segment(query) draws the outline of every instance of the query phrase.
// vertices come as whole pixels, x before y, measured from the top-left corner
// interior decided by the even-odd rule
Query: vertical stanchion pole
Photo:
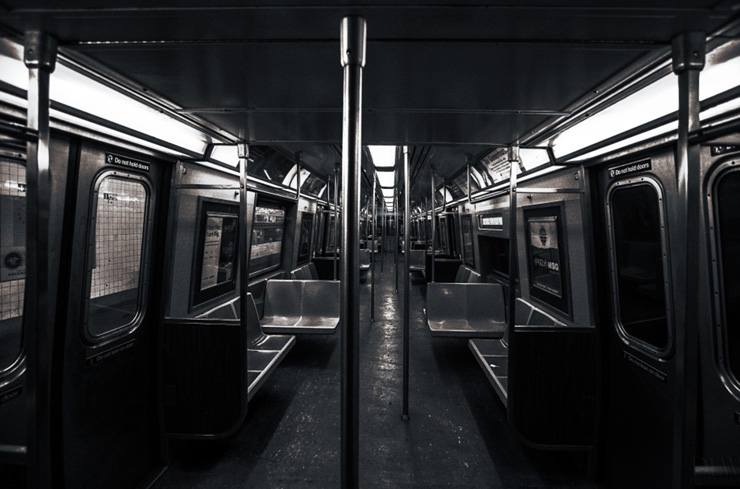
[[[333,246],[333,278],[336,282],[338,278],[338,237],[340,225],[338,221],[339,213],[338,215],[339,201],[339,163],[335,163],[334,174],[334,223]]]
[[[509,377],[511,377],[512,355],[516,354],[515,342],[516,306],[516,282],[518,273],[517,236],[517,168],[519,157],[519,150],[518,146],[509,147],[508,158],[510,165],[509,197],[509,256],[508,307],[509,315],[508,313],[507,335],[509,356],[508,361]],[[513,382],[508,382],[507,392],[509,407],[516,398],[512,393]],[[511,417],[511,408],[508,409],[509,415]]]
[[[403,188],[404,202],[404,227],[405,245],[403,273],[404,281],[403,314],[403,390],[402,417],[405,421],[409,419],[409,358],[410,302],[410,281],[409,277],[410,259],[410,243],[408,238],[410,226],[410,190],[409,161],[408,146],[403,146],[403,172],[404,184]]]
[[[51,74],[54,70],[57,54],[57,41],[44,33],[32,31],[25,34],[24,62],[29,71],[27,126],[33,136],[27,145],[26,178],[27,182],[26,235],[26,269],[24,323],[24,347],[27,357],[26,381],[28,422],[27,451],[27,475],[28,487],[49,489],[53,483],[53,470],[51,441],[53,346],[53,312],[52,307],[56,287],[51,282],[52,278],[50,256],[49,220],[51,208],[51,200],[49,94]]]
[[[374,321],[375,287],[375,253],[376,255],[375,243],[377,238],[376,233],[376,176],[376,172],[373,172],[372,202],[372,233],[371,250],[372,248],[371,257],[371,321]]]
[[[676,335],[676,392],[674,396],[673,487],[679,488],[688,487],[694,475],[696,436],[696,401],[698,385],[697,371],[699,334],[698,330],[699,316],[698,296],[694,289],[699,280],[700,237],[696,230],[700,229],[701,189],[701,163],[700,146],[689,146],[689,134],[701,130],[699,91],[699,77],[705,63],[705,34],[701,32],[686,32],[674,38],[672,43],[673,69],[678,78],[679,96],[678,125],[678,137],[676,151],[676,171],[678,198],[676,235],[679,260],[673,283],[678,284],[675,319]]]
[[[386,229],[387,211],[382,208],[381,211],[382,212],[380,230],[380,251],[381,249],[380,256],[381,270],[381,274],[383,273],[384,263],[385,246]]]
[[[362,143],[361,139],[362,113],[362,73],[365,62],[366,36],[366,22],[364,18],[349,15],[341,20],[341,63],[343,67],[343,83],[342,194],[343,198],[342,227],[342,262],[340,311],[342,326],[342,357],[341,442],[341,468],[340,487],[350,489],[358,488],[359,472],[359,281],[359,225]]]
[[[471,165],[471,161],[472,159],[470,155],[467,156],[466,173],[467,193],[467,197],[468,203],[472,203],[471,177],[471,171],[470,169]]]
[[[297,171],[296,177],[297,183],[297,202],[300,201],[301,195],[301,160],[302,152],[295,152],[295,160]]]
[[[435,282],[436,235],[436,216],[435,179],[434,167],[432,165],[431,170],[431,245],[431,282]]]
[[[398,293],[398,252],[400,244],[399,213],[398,208],[399,204],[398,199],[398,191],[397,178],[394,182],[394,204],[395,226],[395,237],[394,258],[395,280],[395,292]]]
[[[239,162],[240,184],[240,217],[238,226],[239,232],[238,242],[239,252],[239,287],[240,292],[239,303],[240,318],[243,323],[242,331],[245,336],[249,326],[248,321],[249,316],[248,311],[248,287],[249,251],[251,247],[251,237],[247,235],[248,202],[247,201],[247,173],[249,150],[248,144],[240,143],[237,146]],[[245,349],[245,369],[248,364],[249,349]],[[246,408],[248,411],[248,404]]]

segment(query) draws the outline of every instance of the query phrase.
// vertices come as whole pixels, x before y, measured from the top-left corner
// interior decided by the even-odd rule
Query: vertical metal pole
[[[468,203],[472,203],[472,199],[471,178],[471,173],[470,169],[471,165],[471,159],[472,159],[469,154],[467,157],[466,171],[467,187],[467,197]]]
[[[511,368],[512,364],[511,357],[516,354],[515,343],[516,305],[516,281],[518,273],[517,218],[517,174],[516,167],[519,157],[519,150],[518,146],[513,146],[509,148],[508,158],[510,165],[510,171],[509,192],[510,196],[509,203],[509,269],[508,292],[508,318],[506,338],[508,343],[508,374],[511,378]],[[511,415],[512,400],[515,402],[515,396],[512,396],[512,386],[513,382],[509,382],[507,388],[507,395],[509,406],[508,413]]]
[[[337,281],[338,277],[338,235],[340,226],[338,220],[339,196],[339,163],[335,163],[334,176],[334,223],[333,246],[333,280]]]
[[[394,204],[395,226],[395,237],[394,258],[395,280],[395,292],[398,293],[398,252],[400,244],[399,213],[398,209],[399,205],[398,187],[397,180],[394,184]]]
[[[25,34],[24,61],[29,71],[27,127],[34,136],[27,144],[27,156],[26,175],[27,180],[26,267],[24,326],[24,348],[27,355],[27,368],[26,377],[28,424],[27,453],[28,457],[27,472],[28,487],[49,489],[53,484],[52,441],[52,386],[54,323],[52,306],[56,287],[51,282],[51,272],[49,224],[51,201],[49,100],[50,79],[55,67],[57,52],[57,40],[44,33],[32,31]]]
[[[384,262],[385,246],[386,226],[387,212],[382,208],[381,210],[382,212],[380,230],[380,249],[381,275],[383,272]]]
[[[248,204],[247,199],[247,171],[249,151],[248,145],[240,142],[237,146],[239,161],[240,183],[240,221],[238,226],[239,232],[238,242],[239,252],[239,275],[240,287],[239,308],[243,334],[245,335],[248,330],[249,326],[247,322],[249,317],[248,310],[248,277],[251,237],[247,235]],[[248,364],[249,350],[246,348],[244,361],[245,369]],[[248,409],[248,404],[245,409]]]
[[[376,232],[376,176],[376,172],[373,172],[372,205],[372,233],[371,250],[372,248],[371,257],[371,321],[374,321],[375,287],[375,240],[377,239]]]
[[[366,21],[363,17],[349,16],[341,20],[341,63],[343,67],[343,132],[342,147],[343,185],[342,192],[344,208],[342,214],[342,262],[340,311],[343,329],[342,341],[341,463],[341,487],[351,489],[358,488],[359,469],[359,292],[359,222],[361,179],[362,76],[365,62],[366,38]]]
[[[436,191],[435,184],[435,177],[434,168],[432,165],[431,170],[431,242],[432,246],[431,253],[431,282],[435,282],[436,242],[436,200],[435,195]]]
[[[410,280],[409,276],[410,262],[410,243],[408,238],[410,227],[410,188],[409,165],[409,157],[408,146],[403,146],[403,171],[404,185],[403,189],[404,201],[404,232],[405,240],[403,273],[404,281],[403,314],[403,390],[402,417],[405,421],[409,419],[409,342],[410,320]]]
[[[301,160],[302,152],[295,152],[295,159],[297,170],[296,181],[297,179],[297,201],[300,201],[301,195]]]
[[[685,238],[676,242],[679,252],[678,265],[675,269],[674,282],[678,286],[675,316],[677,341],[676,354],[677,386],[674,398],[673,487],[680,488],[692,487],[696,440],[696,398],[698,394],[698,349],[699,297],[694,290],[700,275],[698,256],[700,252],[699,234],[695,231],[700,229],[701,189],[700,173],[701,159],[699,146],[689,146],[689,135],[701,129],[699,91],[699,77],[705,63],[705,34],[701,32],[686,32],[674,38],[672,44],[674,73],[678,76],[679,95],[678,128],[678,138],[676,150],[676,173],[678,194],[677,225],[677,236]]]

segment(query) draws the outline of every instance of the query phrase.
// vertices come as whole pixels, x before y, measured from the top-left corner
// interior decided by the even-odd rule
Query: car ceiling
[[[625,0],[556,2],[547,0],[442,2],[431,0],[406,0],[401,2],[337,1],[253,1],[65,0],[0,0],[0,25],[13,34],[39,28],[55,36],[66,52],[77,54],[124,76],[136,90],[157,94],[175,103],[182,113],[208,121],[250,143],[278,145],[291,152],[303,151],[315,170],[329,174],[333,168],[342,135],[342,70],[339,53],[339,24],[344,15],[362,15],[367,21],[367,52],[363,88],[363,144],[410,145],[426,156],[415,173],[418,184],[427,181],[431,163],[441,178],[449,177],[464,165],[468,156],[485,155],[492,147],[517,143],[543,124],[567,117],[569,107],[614,75],[654,51],[666,48],[676,34],[692,30],[711,33],[737,16],[740,2],[711,0]]]

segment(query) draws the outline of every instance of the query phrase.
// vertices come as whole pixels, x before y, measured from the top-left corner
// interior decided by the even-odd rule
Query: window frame
[[[711,257],[712,261],[711,270],[712,303],[714,315],[715,328],[713,328],[715,339],[714,343],[716,364],[726,387],[736,398],[740,399],[740,372],[733,371],[730,361],[729,341],[727,337],[728,323],[726,319],[724,276],[723,270],[722,255],[720,251],[721,241],[721,228],[718,214],[720,210],[716,200],[718,196],[717,191],[718,186],[726,176],[735,173],[740,173],[740,167],[736,156],[724,160],[713,170],[706,183],[705,194],[707,205],[707,223]]]
[[[87,245],[85,256],[85,285],[84,290],[81,327],[84,341],[90,346],[96,346],[133,333],[141,324],[146,314],[148,303],[148,294],[153,232],[153,220],[152,211],[156,197],[153,187],[149,179],[142,175],[118,170],[104,169],[94,176],[89,202],[89,214],[86,239]],[[142,231],[142,244],[140,260],[137,310],[131,321],[100,334],[92,334],[89,330],[92,277],[93,269],[91,265],[95,263],[96,243],[95,237],[96,233],[99,193],[102,182],[109,177],[133,181],[142,184],[146,191],[147,197],[144,215],[144,227]]]
[[[674,350],[675,326],[673,311],[673,299],[671,288],[670,250],[667,245],[667,224],[664,191],[658,180],[650,176],[639,176],[641,177],[618,180],[611,183],[606,193],[607,234],[610,275],[612,290],[612,321],[618,335],[624,343],[647,354],[659,359],[664,359],[671,356]],[[617,265],[616,260],[612,198],[615,192],[624,189],[639,186],[650,186],[655,192],[659,205],[658,212],[659,216],[661,249],[663,257],[663,282],[667,330],[666,347],[660,348],[627,332],[621,320]]]

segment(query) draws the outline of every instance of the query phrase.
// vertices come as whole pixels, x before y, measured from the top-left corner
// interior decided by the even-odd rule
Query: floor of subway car
[[[506,412],[462,338],[431,338],[424,320],[425,283],[417,277],[411,284],[410,370],[409,422],[401,420],[402,398],[402,295],[394,293],[393,256],[386,255],[384,274],[376,263],[376,321],[370,322],[370,278],[362,286],[361,335],[360,487],[370,488],[438,487],[521,488],[596,488],[602,486],[586,480],[583,459],[568,453],[534,451],[523,446],[506,422]],[[171,442],[171,465],[153,488],[157,489],[186,488],[216,489],[258,487],[304,487],[339,488],[340,467],[340,346],[338,333],[331,336],[300,336],[291,352],[249,404],[248,418],[237,434],[225,442]]]

